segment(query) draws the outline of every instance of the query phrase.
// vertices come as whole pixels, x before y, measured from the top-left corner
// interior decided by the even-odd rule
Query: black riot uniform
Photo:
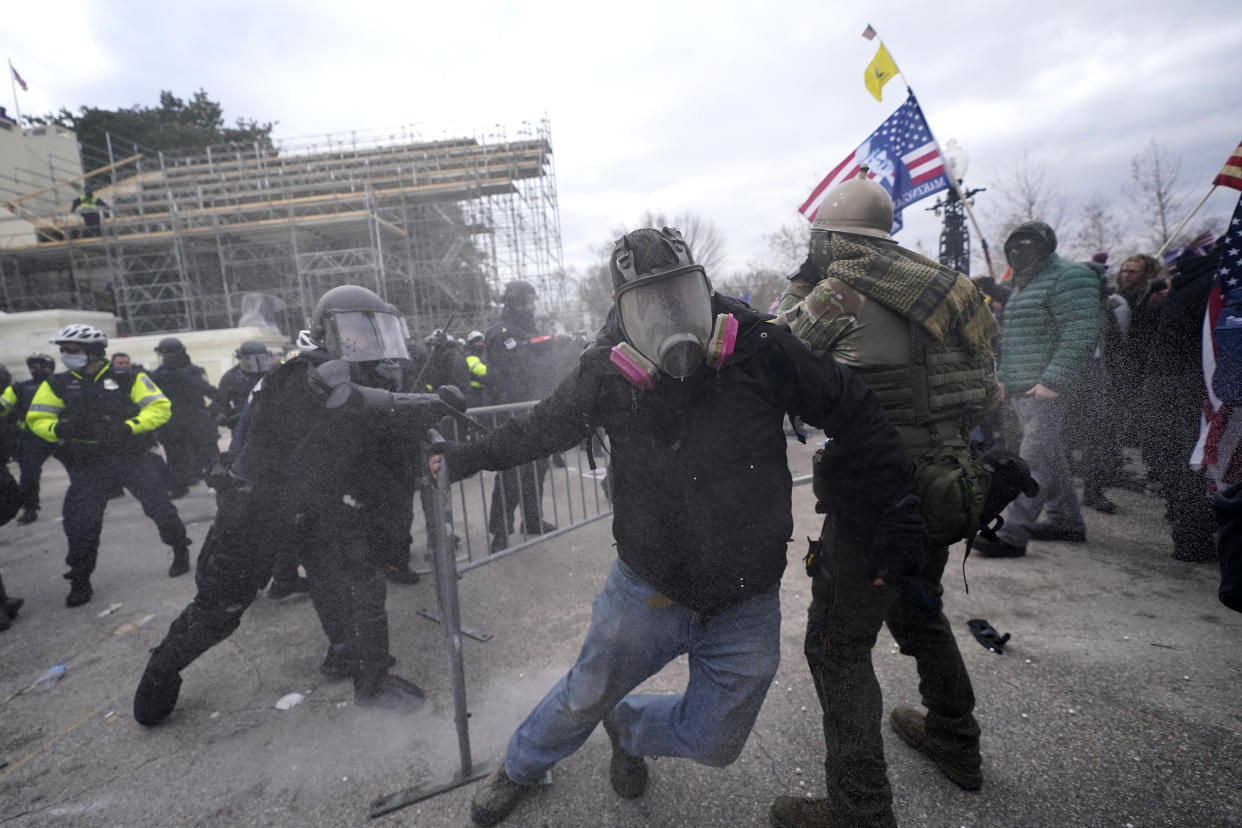
[[[179,671],[237,628],[242,614],[271,573],[274,535],[294,535],[311,581],[312,598],[331,646],[324,673],[354,676],[356,703],[412,712],[422,706],[423,694],[415,685],[388,673],[389,659],[384,580],[376,563],[376,550],[392,527],[385,508],[402,485],[394,470],[407,467],[400,449],[431,422],[403,420],[390,409],[378,415],[352,407],[329,408],[318,373],[328,366],[345,367],[349,378],[375,392],[400,376],[406,354],[395,310],[365,288],[345,286],[331,290],[319,301],[311,334],[324,348],[305,352],[272,370],[263,379],[248,408],[245,441],[220,489],[218,514],[198,561],[196,598],[173,623],[164,641],[153,652],[134,700],[135,719],[146,726],[156,725],[173,712],[180,686]]]
[[[490,404],[509,404],[541,398],[537,389],[542,389],[546,381],[542,375],[537,357],[540,335],[534,322],[535,289],[529,283],[518,280],[507,283],[503,297],[504,306],[499,318],[485,331],[483,361],[488,367],[488,395]],[[514,531],[513,511],[516,506],[521,505],[524,535],[539,535],[557,528],[542,518],[541,505],[544,481],[549,465],[547,458],[540,458],[533,462],[498,474],[492,493],[488,529],[492,536],[492,552],[507,547],[509,537]]]
[[[161,359],[161,365],[152,372],[152,377],[172,402],[172,417],[157,433],[165,452],[170,478],[170,495],[175,498],[184,496],[192,485],[202,478],[204,471],[214,458],[218,449],[218,433],[203,401],[212,402],[217,396],[217,390],[207,381],[204,369],[192,363],[182,343],[174,337],[166,337],[155,348]]]
[[[16,521],[21,524],[27,524],[37,520],[40,503],[40,488],[42,467],[52,453],[52,444],[31,433],[26,427],[25,418],[32,400],[44,380],[48,379],[55,373],[55,363],[50,355],[39,353],[28,357],[27,366],[31,373],[31,379],[13,384],[5,394],[11,401],[12,413],[8,415],[15,425],[15,439],[11,447],[18,461],[20,472],[20,488],[23,500],[23,511]]]
[[[247,340],[241,344],[235,354],[238,364],[226,371],[221,378],[217,394],[210,407],[217,425],[235,429],[242,410],[254,388],[265,373],[272,369],[274,363],[266,346],[255,340]]]

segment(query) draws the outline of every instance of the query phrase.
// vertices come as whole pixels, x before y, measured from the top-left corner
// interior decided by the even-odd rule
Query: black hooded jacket
[[[883,509],[911,491],[912,462],[869,388],[823,352],[813,352],[790,332],[736,299],[713,296],[713,313],[733,313],[740,325],[733,358],[720,372],[704,364],[684,382],[662,376],[649,392],[631,385],[609,361],[610,348],[623,339],[613,316],[593,345],[583,353],[575,370],[526,417],[514,420],[477,443],[451,445],[445,449],[451,475],[457,480],[483,469],[501,470],[569,448],[600,426],[610,436],[613,528],[619,556],[644,580],[673,600],[707,616],[775,586],[782,576],[792,532],[791,489],[782,418],[790,412],[838,439],[860,482],[860,507]]]

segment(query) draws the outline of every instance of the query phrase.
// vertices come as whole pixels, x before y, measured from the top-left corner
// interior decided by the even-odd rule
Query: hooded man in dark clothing
[[[1174,559],[1190,562],[1216,561],[1215,524],[1204,478],[1189,467],[1189,458],[1197,441],[1204,397],[1202,351],[1202,325],[1221,250],[1219,244],[1206,256],[1185,255],[1176,262],[1177,274],[1171,279],[1169,289],[1158,310],[1155,329],[1143,376],[1146,423],[1141,432],[1166,501],[1166,518],[1171,524]]]
[[[916,570],[922,557],[922,521],[912,489],[912,462],[872,392],[850,372],[737,299],[715,294],[678,230],[639,229],[617,240],[610,266],[617,300],[605,326],[569,376],[527,416],[511,421],[479,442],[440,445],[452,478],[506,468],[570,448],[603,427],[609,437],[617,558],[593,607],[593,619],[577,662],[528,717],[510,740],[504,764],[478,787],[472,803],[472,819],[483,826],[499,823],[552,765],[576,751],[601,721],[613,745],[609,777],[616,794],[631,799],[644,794],[648,771],[642,756],[677,756],[720,767],[732,763],[742,750],[776,670],[780,647],[779,587],[792,530],[791,487],[782,420],[792,414],[836,437],[857,480],[854,509],[868,516],[891,543],[876,543],[872,576],[893,579]],[[690,679],[683,694],[631,694],[632,690],[681,654],[689,654]]]

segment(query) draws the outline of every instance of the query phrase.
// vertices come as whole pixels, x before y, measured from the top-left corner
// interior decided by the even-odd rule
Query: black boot
[[[175,708],[181,684],[179,673],[174,670],[162,669],[158,664],[158,654],[154,651],[134,696],[133,711],[135,720],[143,726],[152,727],[158,725],[168,717]]]
[[[169,577],[178,577],[189,572],[190,568],[188,542],[173,548],[173,560],[168,573]]]
[[[74,607],[82,605],[90,601],[93,594],[93,592],[89,579],[83,578],[71,579],[71,589],[66,598],[66,605],[69,607]]]
[[[370,672],[366,675],[355,676],[355,703],[361,707],[372,707],[399,713],[416,713],[424,706],[425,696],[422,690],[411,682],[384,671],[379,673]]]
[[[38,507],[27,506],[23,510],[21,514],[17,519],[16,522],[23,525],[35,522],[38,518]]]

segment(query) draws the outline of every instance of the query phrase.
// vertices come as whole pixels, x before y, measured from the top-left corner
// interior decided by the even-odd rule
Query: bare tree
[[[1077,259],[1085,259],[1099,252],[1111,253],[1120,250],[1124,243],[1124,236],[1112,211],[1105,200],[1097,194],[1092,194],[1082,207],[1082,213],[1075,230],[1061,247],[1064,256]]]
[[[689,212],[678,214],[668,217],[662,213],[654,213],[648,209],[641,216],[637,227],[651,227],[656,228],[671,227],[680,230],[690,248],[696,263],[702,265],[709,275],[716,271],[724,260],[724,241],[715,224],[697,213]],[[622,230],[618,236],[628,231]]]
[[[1131,198],[1131,205],[1143,239],[1157,249],[1164,244],[1178,221],[1185,199],[1185,183],[1181,173],[1182,165],[1180,157],[1171,155],[1153,138],[1144,152],[1133,157],[1131,163],[1131,183],[1128,194]]]
[[[996,232],[992,233],[992,238],[1001,240],[1001,246],[1014,228],[1023,223],[1033,221],[1043,221],[1056,230],[1063,225],[1066,213],[1065,199],[1060,192],[1059,185],[1043,163],[1031,160],[1028,153],[1024,150],[1020,159],[1016,160],[991,188],[998,195],[1000,220],[996,224]]]

